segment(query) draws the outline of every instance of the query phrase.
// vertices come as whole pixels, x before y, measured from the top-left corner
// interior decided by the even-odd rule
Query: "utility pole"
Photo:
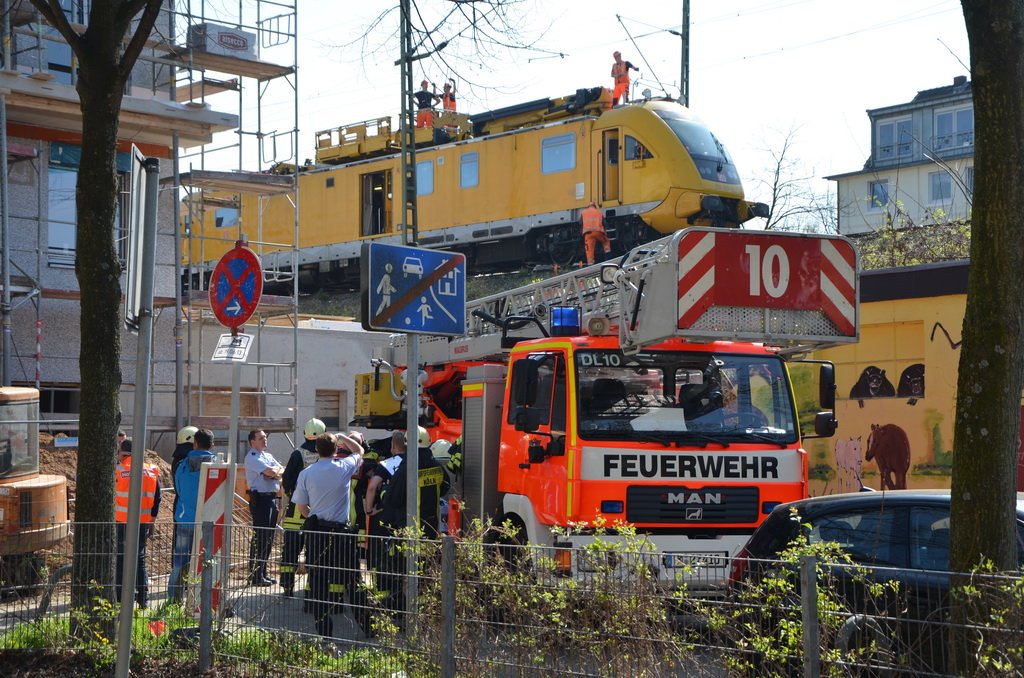
[[[412,28],[410,10],[411,0],[400,0],[401,21],[400,32],[401,48],[400,65],[402,92],[400,134],[401,139],[402,203],[402,244],[415,246],[418,239],[416,177],[415,126],[413,100],[413,61]],[[406,336],[407,356],[407,367],[405,375],[407,420],[405,464],[406,468],[406,526],[419,526],[418,495],[419,348],[418,335],[409,332]],[[415,548],[408,548],[406,556],[406,610],[411,616],[415,611],[418,592],[417,580],[414,575],[417,565]]]
[[[689,107],[689,48],[690,26],[690,0],[683,0],[682,7],[681,48],[681,64],[680,93],[679,102],[685,106]]]

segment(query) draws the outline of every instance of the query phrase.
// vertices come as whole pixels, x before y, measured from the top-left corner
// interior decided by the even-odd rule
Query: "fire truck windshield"
[[[765,440],[781,445],[796,442],[798,438],[795,409],[782,360],[772,355],[742,355],[673,351],[642,352],[629,356],[614,350],[580,350],[575,354],[579,436],[585,439],[684,442],[718,441],[722,443]]]

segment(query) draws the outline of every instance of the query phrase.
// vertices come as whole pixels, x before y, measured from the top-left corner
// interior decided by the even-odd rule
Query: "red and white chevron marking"
[[[713,306],[768,309],[779,315],[787,310],[816,311],[825,314],[837,327],[837,336],[855,337],[857,332],[856,255],[852,245],[843,238],[808,235],[796,236],[747,231],[712,231],[693,229],[680,236],[678,256],[678,329],[689,329]]]
[[[227,463],[209,463],[202,466],[196,519],[197,524],[193,539],[192,557],[190,561],[189,573],[193,582],[198,582],[202,572],[202,564],[200,556],[202,552],[202,533],[201,524],[208,521],[214,523],[213,536],[213,544],[209,546],[209,558],[216,558],[218,563],[224,555],[224,536],[225,508],[230,497],[228,483],[229,471]],[[221,596],[220,568],[213,568],[212,608],[218,610]],[[193,599],[198,601],[198,596]]]
[[[678,283],[678,328],[686,328],[692,326],[714,302],[715,272],[715,261],[714,252],[716,232],[689,232],[682,237],[679,244]]]
[[[824,312],[837,326],[845,336],[855,336],[857,332],[856,285],[856,256],[853,246],[844,240],[820,238],[821,259],[820,282],[820,303]]]

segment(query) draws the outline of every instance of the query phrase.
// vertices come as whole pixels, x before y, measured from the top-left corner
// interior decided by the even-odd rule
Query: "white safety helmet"
[[[188,425],[182,428],[178,431],[176,441],[177,444],[189,443],[193,442],[194,436],[199,429],[195,426]]]
[[[417,445],[421,448],[425,447],[429,448],[432,442],[430,435],[424,427],[420,426],[418,429],[418,441]],[[408,433],[406,433],[406,437],[407,449],[408,447]]]
[[[304,430],[304,437],[308,440],[314,440],[322,434],[326,432],[326,426],[320,419],[312,418],[305,423]]]
[[[448,460],[450,457],[450,450],[452,443],[443,439],[437,439],[430,447],[432,453],[435,459],[442,460]]]

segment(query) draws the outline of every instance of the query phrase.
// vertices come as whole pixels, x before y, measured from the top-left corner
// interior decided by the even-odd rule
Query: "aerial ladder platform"
[[[613,260],[582,268],[466,303],[466,334],[461,337],[421,337],[420,356],[422,364],[440,364],[455,361],[500,359],[519,341],[547,336],[553,314],[577,308],[581,335],[619,334],[621,351],[628,354],[675,337],[695,342],[722,341],[749,341],[774,347],[784,354],[797,354],[858,340],[859,318],[857,260],[853,244],[839,236],[707,228],[691,228],[634,249]],[[406,335],[393,336],[393,365],[404,365]]]

